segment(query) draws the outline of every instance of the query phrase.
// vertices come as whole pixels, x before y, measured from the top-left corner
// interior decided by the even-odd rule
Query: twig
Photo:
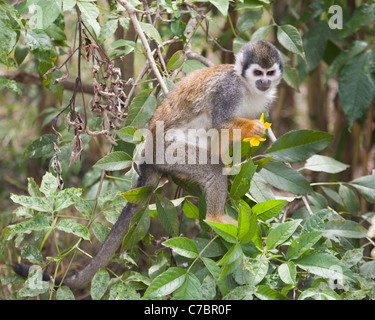
[[[155,75],[162,90],[165,96],[166,94],[167,96],[168,90],[166,84],[165,84],[153,57],[151,50],[146,37],[140,25],[136,15],[136,10],[128,1],[124,0],[118,0],[118,4],[119,2],[127,11],[131,20],[135,30],[140,38],[146,53],[147,58],[151,68]]]

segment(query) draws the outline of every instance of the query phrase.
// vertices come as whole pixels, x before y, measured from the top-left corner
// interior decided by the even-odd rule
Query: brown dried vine
[[[115,68],[107,55],[83,22],[81,18],[79,9],[76,7],[78,17],[75,32],[74,41],[72,52],[64,62],[58,67],[55,66],[46,72],[45,77],[49,74],[66,66],[76,52],[78,55],[78,71],[72,96],[67,106],[62,109],[52,121],[52,128],[57,138],[57,142],[54,145],[54,155],[52,161],[52,167],[57,175],[60,189],[63,185],[61,166],[58,157],[60,150],[58,146],[61,136],[56,125],[59,118],[63,113],[69,110],[66,117],[66,124],[74,129],[74,137],[72,143],[72,149],[69,167],[78,161],[84,148],[84,143],[81,137],[82,132],[92,136],[102,136],[112,144],[117,145],[115,138],[110,133],[112,129],[118,129],[122,127],[122,120],[127,115],[124,111],[125,109],[125,101],[127,97],[124,91],[125,82],[121,78],[121,72],[119,68]],[[101,131],[91,131],[87,122],[87,107],[82,86],[81,71],[81,58],[92,62],[93,87],[94,91],[93,96],[88,103],[88,107],[93,114],[97,115],[101,115],[103,119]],[[75,109],[77,93],[81,94],[83,106],[83,116]],[[69,75],[68,70],[67,73],[55,81],[57,83],[65,81]],[[77,39],[78,34],[78,45],[76,44]]]

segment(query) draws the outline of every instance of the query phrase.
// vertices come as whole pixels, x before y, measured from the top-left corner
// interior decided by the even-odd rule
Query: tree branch
[[[0,70],[0,76],[2,76],[10,80],[13,80],[19,83],[25,84],[26,85],[30,85],[34,84],[40,86],[42,86],[42,81],[39,75],[37,75],[33,73],[22,70],[17,70],[19,71],[13,71],[1,72]],[[93,94],[94,92],[93,86],[88,84],[83,84],[82,82],[82,88],[83,92],[89,94]],[[65,84],[64,85],[64,89],[66,90],[73,91],[75,86],[75,82],[69,81],[65,81],[61,83]]]
[[[149,45],[146,37],[141,27],[137,18],[136,11],[136,10],[128,1],[124,0],[118,0],[118,4],[119,2],[127,11],[131,20],[135,30],[139,36],[145,50],[147,58],[151,68],[155,75],[162,90],[165,96],[168,92],[168,90],[159,71],[157,67],[154,59]]]

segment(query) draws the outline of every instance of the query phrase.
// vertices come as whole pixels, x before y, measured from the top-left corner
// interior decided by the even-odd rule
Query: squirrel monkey
[[[208,155],[207,164],[198,164],[180,163],[170,164],[163,161],[156,161],[156,144],[161,142],[156,139],[158,121],[163,122],[165,132],[174,130],[185,138],[189,129],[219,130],[226,129],[241,129],[241,139],[253,136],[262,137],[265,133],[265,128],[263,123],[257,119],[266,109],[275,96],[276,88],[282,77],[283,71],[283,63],[279,51],[271,44],[265,41],[256,41],[245,44],[236,56],[236,61],[234,65],[220,65],[195,71],[184,78],[170,91],[155,112],[148,126],[152,136],[154,162],[150,164],[144,163],[139,166],[140,175],[136,187],[151,185],[156,187],[162,175],[168,175],[182,179],[186,179],[198,183],[206,196],[207,220],[228,224],[237,225],[237,221],[223,213],[227,195],[227,176],[223,174],[224,163],[212,164]],[[77,287],[90,280],[98,269],[106,265],[122,242],[123,238],[128,231],[131,218],[141,209],[142,205],[138,204],[127,203],[117,221],[97,254],[85,268],[71,277],[64,280],[63,284],[72,287]],[[168,145],[178,138],[178,134],[171,140],[167,138],[165,133],[163,140]],[[187,153],[182,155],[187,158]]]

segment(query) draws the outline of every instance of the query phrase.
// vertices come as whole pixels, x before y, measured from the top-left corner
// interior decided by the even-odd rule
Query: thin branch
[[[127,11],[131,20],[135,30],[140,38],[146,53],[147,58],[151,68],[155,75],[162,90],[165,96],[166,94],[167,96],[168,90],[166,84],[165,84],[153,57],[151,50],[146,37],[141,27],[137,18],[136,11],[136,10],[128,1],[124,0],[118,0],[118,4],[119,2]]]

